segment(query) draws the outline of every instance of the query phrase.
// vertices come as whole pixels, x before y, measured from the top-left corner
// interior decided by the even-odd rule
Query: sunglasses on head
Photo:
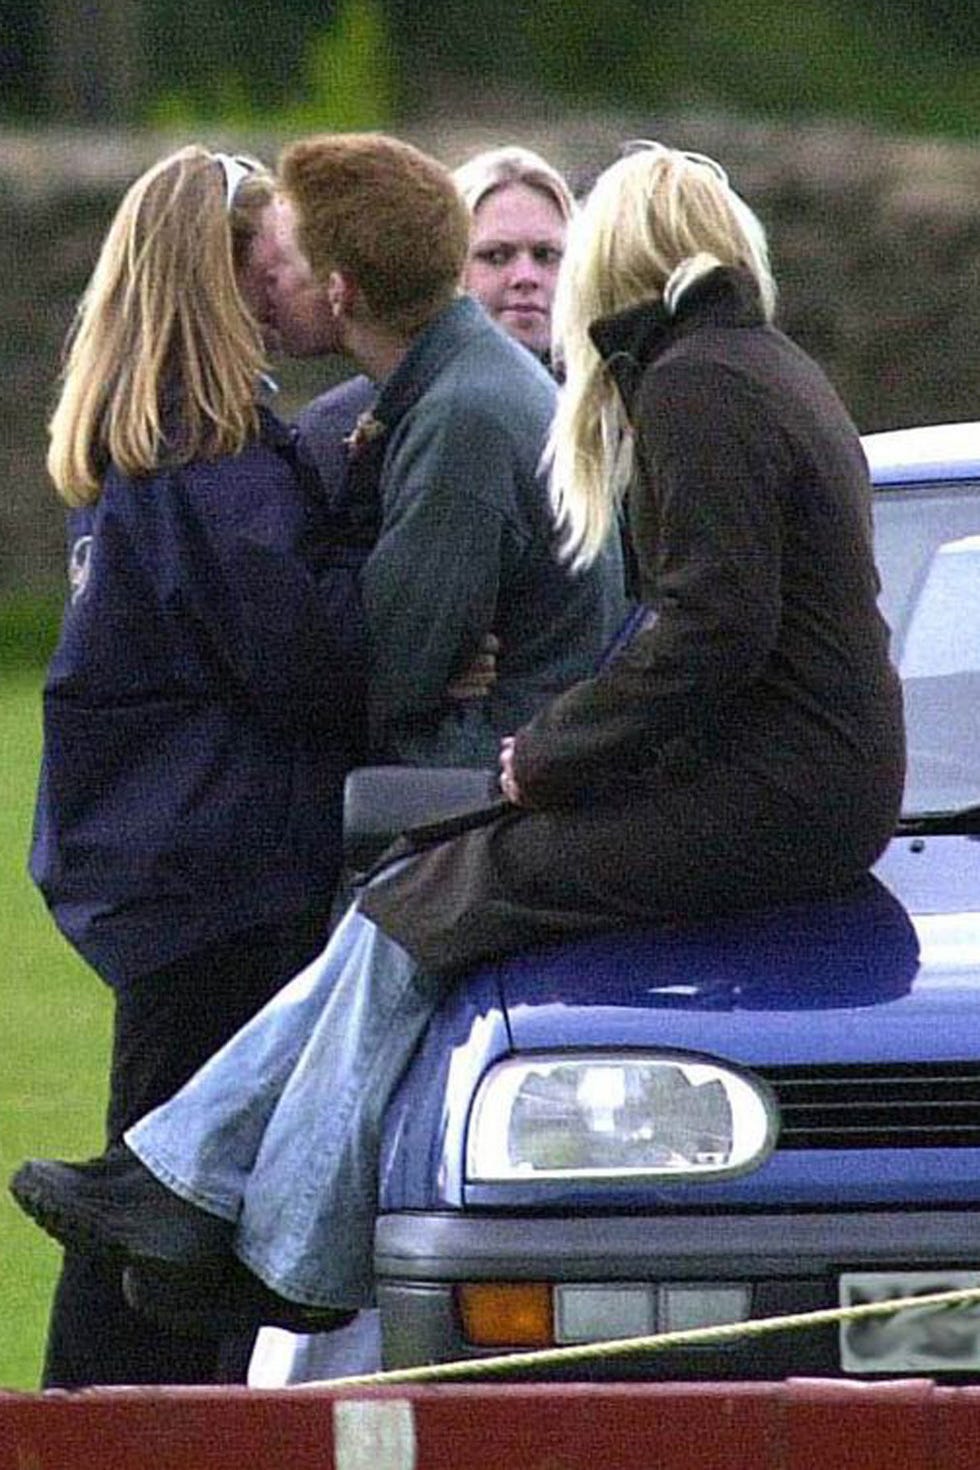
[[[212,155],[214,161],[219,164],[223,172],[225,192],[225,205],[228,212],[232,209],[238,189],[245,178],[256,171],[257,166],[253,160],[240,156],[217,152]]]
[[[636,139],[625,142],[620,148],[620,157],[627,157],[637,153],[650,151],[662,154],[677,154],[689,163],[706,168],[724,185],[730,184],[727,174],[722,166],[709,156],[698,152],[680,149],[671,149],[656,141],[644,139]]]

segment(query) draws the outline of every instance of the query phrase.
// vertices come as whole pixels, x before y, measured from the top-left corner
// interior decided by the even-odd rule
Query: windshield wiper
[[[945,835],[973,835],[980,834],[980,802],[959,809],[903,814],[896,827],[896,836]]]

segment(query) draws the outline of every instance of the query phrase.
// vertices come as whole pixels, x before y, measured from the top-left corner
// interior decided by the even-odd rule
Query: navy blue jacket
[[[363,756],[364,639],[357,585],[363,550],[340,543],[321,497],[296,461],[291,433],[263,409],[261,438],[239,454],[131,480],[110,468],[98,503],[69,516],[71,594],[44,691],[44,751],[30,868],[61,930],[105,980],[117,985],[158,968],[230,933],[300,911],[332,890],[339,873],[342,787],[346,770]]]

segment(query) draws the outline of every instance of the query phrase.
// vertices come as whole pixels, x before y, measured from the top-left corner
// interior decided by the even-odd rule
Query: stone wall
[[[616,155],[622,138],[645,136],[714,153],[768,226],[781,293],[780,323],[824,364],[864,430],[980,415],[980,148],[884,137],[845,126],[777,128],[719,118],[516,118],[508,112],[505,122],[485,115],[471,126],[432,122],[402,129],[406,136],[454,165],[477,148],[517,139],[539,149],[583,186]],[[0,593],[51,588],[61,580],[62,516],[44,473],[45,419],[52,403],[61,343],[106,225],[123,187],[141,168],[181,140],[151,136],[0,135],[0,290],[3,326],[0,339]],[[337,364],[297,366],[284,365],[282,405],[287,412],[340,370]],[[234,139],[234,144],[274,159],[277,139]]]

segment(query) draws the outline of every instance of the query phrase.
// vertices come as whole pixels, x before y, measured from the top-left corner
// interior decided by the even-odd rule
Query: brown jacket
[[[887,656],[887,631],[877,609],[867,468],[856,430],[824,374],[802,351],[764,321],[751,279],[737,271],[717,270],[688,292],[672,322],[658,305],[645,305],[595,325],[593,338],[615,374],[636,436],[637,472],[628,507],[642,595],[657,617],[607,669],[549,703],[517,736],[515,770],[528,807],[430,850],[401,873],[378,880],[363,896],[362,908],[432,971],[449,971],[538,942],[604,927],[698,917],[720,910],[783,902],[844,886],[876,860],[895,825],[905,771],[900,684]]]

